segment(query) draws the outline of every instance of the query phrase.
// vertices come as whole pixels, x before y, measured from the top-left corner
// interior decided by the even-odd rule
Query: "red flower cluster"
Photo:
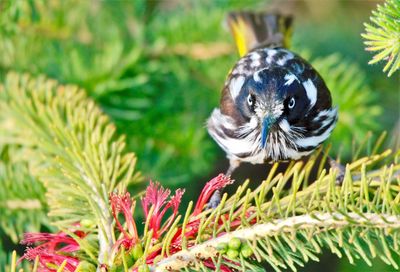
[[[57,269],[65,260],[66,262],[65,270],[72,272],[75,271],[79,263],[79,260],[71,254],[79,250],[79,246],[75,239],[62,232],[56,234],[46,233],[26,233],[21,243],[24,244],[31,245],[35,243],[39,243],[39,245],[33,248],[28,246],[25,253],[19,261],[25,259],[33,261],[39,256],[39,266],[38,271],[57,271]],[[86,235],[80,231],[75,231],[74,234],[81,238],[82,238]]]
[[[169,228],[176,216],[183,191],[177,189],[175,196],[171,197],[167,203],[166,200],[170,195],[170,191],[164,189],[157,184],[150,183],[145,196],[142,200],[142,204],[145,211],[146,218],[147,220],[149,208],[153,206],[153,212],[150,219],[149,229],[153,230],[153,238],[157,239],[163,233]],[[194,242],[190,242],[190,238],[195,238],[198,232],[200,221],[197,217],[206,207],[211,197],[216,190],[220,190],[232,182],[229,177],[222,174],[220,174],[207,183],[200,194],[193,211],[190,215],[185,230],[180,227],[172,239],[170,244],[169,253],[172,254],[182,250],[182,244],[183,234],[188,241],[188,247],[192,246]],[[152,252],[147,256],[146,261],[148,264],[152,264],[155,258],[161,254],[160,250]],[[165,222],[161,228],[161,224],[164,215],[167,209],[172,207],[173,213]],[[213,264],[212,260],[204,260],[205,265],[211,268],[215,268]],[[219,268],[223,271],[232,271],[227,267],[223,265]]]
[[[35,248],[28,248],[22,259],[27,259],[33,261],[38,255],[40,266],[40,271],[56,271],[56,267],[60,266],[65,260],[67,261],[66,270],[73,272],[77,267],[80,260],[71,254],[79,250],[79,245],[73,238],[61,232],[56,234],[40,233],[35,234],[31,233],[26,234],[22,243],[28,244],[39,243]],[[172,197],[171,191],[162,187],[159,183],[150,183],[141,202],[149,229],[152,233],[152,237],[155,244],[170,227],[176,218],[184,190],[178,189]],[[111,193],[109,198],[113,217],[116,223],[116,226],[121,234],[121,238],[116,241],[113,247],[114,253],[118,253],[122,245],[128,251],[137,243],[141,243],[133,216],[133,209],[135,205],[128,192],[121,194]],[[185,231],[180,228],[172,239],[169,253],[174,253],[180,250],[184,232],[186,239],[195,238],[199,227],[200,221],[197,217],[205,208],[213,193],[231,183],[231,180],[226,176],[221,174],[208,182],[203,189],[190,216]],[[161,250],[158,246],[152,252],[148,252],[145,263],[152,264],[155,258],[161,254]],[[204,264],[212,269],[214,262],[205,259]],[[84,233],[77,231],[74,234],[80,237],[85,237]],[[227,266],[220,267],[225,271],[231,271]],[[172,213],[166,218],[164,218],[169,209]],[[119,215],[123,216],[124,222],[120,221]],[[188,247],[194,244],[189,242]]]
[[[145,196],[142,200],[142,204],[146,219],[147,220],[149,220],[149,230],[153,230],[153,238],[158,239],[171,225],[177,214],[178,210],[184,190],[180,189],[176,191],[174,196],[170,197],[168,201],[167,200],[170,195],[170,190],[162,187],[157,183],[150,182],[150,184],[147,188]],[[172,214],[161,227],[162,220],[164,216],[168,209],[172,209]],[[154,206],[153,212],[149,215],[150,208]]]

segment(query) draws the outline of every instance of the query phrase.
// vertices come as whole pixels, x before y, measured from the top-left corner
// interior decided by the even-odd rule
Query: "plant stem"
[[[272,236],[283,232],[292,233],[293,229],[300,230],[318,228],[320,232],[332,228],[343,228],[351,226],[358,227],[367,226],[371,228],[384,229],[400,229],[400,216],[386,214],[364,213],[362,216],[356,213],[349,213],[345,216],[340,213],[319,213],[311,215],[305,215],[295,216],[284,219],[277,219],[271,222],[257,225],[250,227],[237,230],[212,239],[192,247],[187,250],[183,250],[164,259],[154,266],[151,270],[158,271],[171,271],[178,270],[196,263],[196,259],[206,259],[214,257],[218,254],[217,246],[222,243],[227,243],[233,238],[238,238],[242,240],[254,240],[258,237],[263,237]]]

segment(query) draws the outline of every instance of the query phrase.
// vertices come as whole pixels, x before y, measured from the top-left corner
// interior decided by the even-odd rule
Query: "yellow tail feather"
[[[233,12],[228,15],[227,21],[241,57],[250,51],[258,48],[269,47],[288,47],[291,34],[291,27],[292,17],[275,14],[248,12]]]

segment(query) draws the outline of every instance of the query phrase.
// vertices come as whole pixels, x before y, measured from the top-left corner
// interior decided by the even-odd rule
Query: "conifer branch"
[[[34,79],[26,75],[20,75],[11,73],[6,76],[5,82],[0,88],[0,111],[7,124],[12,124],[12,129],[6,130],[4,141],[9,144],[17,144],[25,148],[25,152],[30,155],[26,159],[35,175],[42,181],[47,190],[46,196],[49,207],[49,215],[54,225],[61,229],[67,229],[83,220],[92,222],[98,226],[98,235],[99,245],[98,262],[103,263],[108,263],[113,242],[112,225],[112,218],[108,198],[109,194],[118,187],[125,188],[130,183],[134,182],[138,177],[134,172],[136,159],[133,154],[124,152],[125,143],[123,138],[114,139],[115,127],[109,123],[108,119],[92,101],[86,97],[84,91],[72,86],[59,86],[56,82],[42,77]]]
[[[317,181],[301,190],[302,184],[309,183],[303,179],[308,176],[314,159],[303,165],[296,163],[281,175],[275,173],[276,168],[272,169],[269,178],[254,191],[246,190],[247,182],[240,187],[235,195],[225,201],[213,212],[206,211],[199,219],[201,223],[195,241],[192,245],[159,261],[152,268],[159,271],[168,271],[177,270],[187,267],[198,269],[208,260],[212,260],[213,267],[225,266],[242,270],[253,270],[257,262],[266,261],[277,271],[288,268],[295,270],[296,265],[301,265],[310,260],[317,260],[322,247],[327,247],[341,258],[344,254],[352,263],[354,258],[361,258],[370,265],[372,258],[379,257],[387,264],[398,267],[391,254],[397,254],[400,247],[400,212],[398,208],[400,201],[400,166],[389,150],[386,152],[359,159],[348,165],[345,179],[342,186],[336,186],[334,172],[327,175],[322,170]],[[366,165],[373,165],[385,159],[390,168],[384,167],[366,172]],[[237,253],[227,252],[226,245],[236,238],[241,246],[235,249]],[[291,191],[287,195],[283,189],[292,177]],[[270,198],[265,198],[268,192],[273,194]],[[214,224],[221,220],[223,224]],[[389,157],[392,163],[388,162]]]
[[[231,232],[219,237],[215,238],[172,255],[164,259],[157,264],[154,269],[156,271],[169,271],[180,270],[189,266],[194,266],[200,260],[216,257],[220,254],[219,246],[224,243],[229,243],[232,239],[236,238],[242,241],[255,241],[259,239],[265,239],[265,237],[272,237],[276,235],[293,235],[293,230],[300,232],[307,230],[312,232],[316,235],[320,235],[324,232],[328,232],[333,229],[343,231],[350,227],[354,228],[367,226],[370,229],[375,229],[388,231],[393,230],[400,231],[400,215],[366,213],[362,214],[356,213],[349,213],[345,215],[341,213],[321,213],[317,212],[310,215],[303,215],[295,216],[284,219],[277,219],[270,223],[258,224]],[[400,247],[400,240],[396,240],[396,246]]]
[[[49,226],[48,221],[45,216],[47,206],[44,197],[45,188],[29,171],[28,164],[19,160],[18,155],[21,149],[15,146],[3,145],[0,135],[0,233],[4,233],[15,243],[22,239],[23,233],[29,230],[34,231],[39,231],[42,225]]]
[[[370,19],[372,23],[365,23],[365,31],[367,32],[361,35],[365,39],[366,51],[378,52],[368,64],[373,64],[383,60],[385,60],[386,64],[383,69],[384,72],[388,72],[389,77],[397,70],[400,68],[400,0],[388,0],[382,5],[378,5],[377,10],[372,12]]]

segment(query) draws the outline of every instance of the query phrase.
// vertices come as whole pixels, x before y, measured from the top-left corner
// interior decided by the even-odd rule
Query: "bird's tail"
[[[276,14],[261,13],[241,11],[239,12],[232,12],[228,14],[227,21],[228,25],[235,40],[240,56],[244,55],[248,52],[255,49],[266,47],[288,47],[291,34],[292,17]]]

